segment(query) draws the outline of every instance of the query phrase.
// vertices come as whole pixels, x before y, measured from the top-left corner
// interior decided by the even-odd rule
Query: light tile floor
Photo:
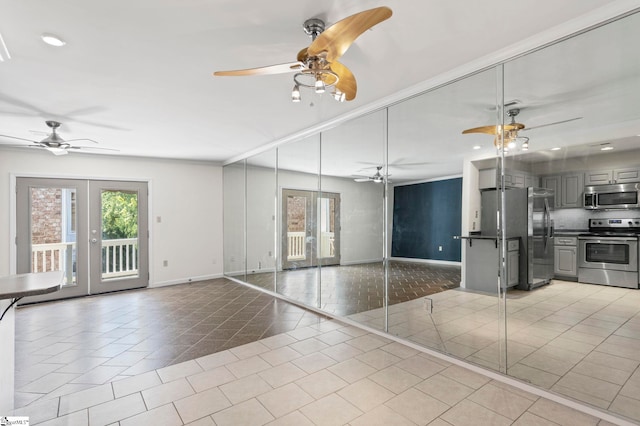
[[[325,317],[226,279],[217,279],[191,284],[160,288],[136,290],[20,307],[16,312],[16,344],[15,407],[21,407],[42,399],[53,398],[224,350],[326,320]]]
[[[605,425],[609,423],[531,394],[393,341],[335,321],[327,321],[198,358],[125,378],[121,378],[95,387],[37,402],[16,410],[14,414],[30,416],[31,424],[50,425],[199,425],[235,426],[242,425],[341,425],[364,426],[387,425],[581,425]]]
[[[600,408],[640,421],[640,292],[635,290],[554,280],[550,285],[529,292],[509,290],[507,298],[507,371],[509,375]],[[450,290],[429,296],[433,302],[433,313],[429,316],[421,299],[389,306],[389,333],[494,370],[499,370],[499,341],[498,304],[496,297],[462,290]],[[349,318],[377,329],[382,329],[384,312],[380,309],[350,316]]]

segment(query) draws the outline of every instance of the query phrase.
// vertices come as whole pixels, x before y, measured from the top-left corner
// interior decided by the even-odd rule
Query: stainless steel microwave
[[[623,209],[640,208],[640,184],[636,183],[629,183],[627,184],[599,185],[593,186],[586,186],[584,190],[584,208],[592,210]]]

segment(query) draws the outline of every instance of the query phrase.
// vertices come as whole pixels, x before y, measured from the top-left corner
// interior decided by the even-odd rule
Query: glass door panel
[[[147,242],[147,183],[138,182],[91,181],[90,186],[90,203],[91,215],[89,236],[91,247],[91,293],[99,293],[141,287],[145,287],[148,283]]]
[[[139,277],[138,265],[139,261],[138,250],[138,193],[133,191],[101,190],[102,230],[102,246],[101,257],[102,261],[101,276],[103,280],[115,279],[125,277]]]
[[[311,191],[283,189],[283,235],[282,239],[283,245],[283,269],[293,269],[314,266],[316,263],[313,254],[317,251],[313,244],[315,223],[314,207],[315,195],[318,192]]]
[[[318,202],[319,222],[317,240],[318,246],[317,250],[319,263],[324,266],[340,264],[340,228],[339,221],[340,195],[331,193],[324,193],[317,198]]]
[[[35,273],[65,270],[65,279],[61,291],[42,296],[26,298],[21,303],[27,303],[79,296],[88,294],[88,284],[86,263],[86,217],[79,213],[78,206],[86,203],[86,182],[77,180],[42,179],[38,178],[17,178],[17,246],[18,250],[17,273]]]

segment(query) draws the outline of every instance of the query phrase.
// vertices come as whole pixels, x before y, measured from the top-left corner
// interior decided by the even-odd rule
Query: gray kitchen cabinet
[[[631,168],[625,168],[594,171],[585,173],[585,185],[600,185],[622,183],[640,182],[640,167],[633,167]]]
[[[558,175],[547,176],[541,177],[541,187],[546,188],[553,189],[555,194],[555,208],[578,208],[583,206],[584,174],[576,172]]]
[[[562,277],[577,278],[578,274],[577,259],[577,237],[555,237],[554,242],[554,275],[557,277]]]
[[[554,208],[560,208],[561,204],[561,175],[553,175],[551,176],[543,176],[541,179],[541,187],[550,189],[554,191]]]
[[[574,173],[572,174],[567,174],[561,175],[561,204],[562,208],[572,208],[583,207],[584,177],[583,173]]]
[[[505,170],[505,187],[518,188],[537,186],[537,178],[526,172],[514,170]],[[479,171],[478,186],[479,189],[490,189],[499,188],[500,176],[497,168],[493,168],[491,169],[484,169]]]
[[[512,287],[518,285],[519,281],[519,239],[508,240],[507,245],[508,248],[507,253],[507,286]]]
[[[498,268],[500,260],[500,245],[495,237],[470,236],[460,238],[466,241],[467,246],[465,260],[465,288],[472,290],[480,291],[496,295],[499,276]],[[503,288],[515,286],[519,284],[519,252],[520,238],[509,238],[507,241],[507,270],[505,271],[506,279],[502,281]]]

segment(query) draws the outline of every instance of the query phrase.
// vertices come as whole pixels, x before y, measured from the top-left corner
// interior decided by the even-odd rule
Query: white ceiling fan
[[[392,182],[387,178],[392,175],[389,174],[387,175],[382,175],[381,172],[383,166],[376,166],[376,172],[371,176],[356,176],[354,179],[355,182],[365,182],[384,183],[385,181],[388,183]]]
[[[65,140],[57,133],[57,128],[61,126],[61,123],[53,120],[44,121],[48,127],[52,129],[50,134],[40,141],[33,140],[7,135],[0,135],[2,137],[14,139],[29,142],[32,144],[9,145],[14,147],[35,148],[41,148],[47,150],[55,155],[64,155],[68,154],[69,150],[93,150],[120,151],[116,149],[95,147],[91,146],[78,146],[72,145],[68,142],[83,141],[88,141],[98,145],[98,142],[92,139],[84,138]]]

